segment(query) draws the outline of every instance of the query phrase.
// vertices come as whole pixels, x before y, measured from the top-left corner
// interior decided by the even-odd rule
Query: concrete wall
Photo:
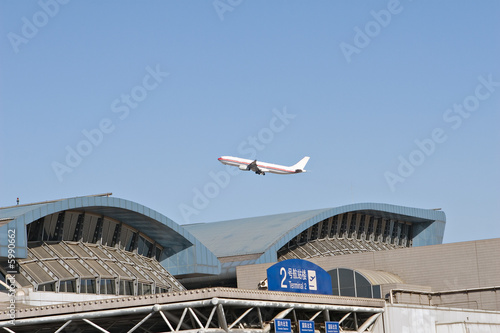
[[[395,289],[403,289],[401,290],[392,290],[392,302],[399,304],[407,304],[462,308],[489,310],[496,311],[500,311],[500,287],[473,289],[464,289],[456,291],[431,293],[423,292],[408,291],[403,287],[399,287]]]
[[[68,293],[60,292],[62,293],[50,292],[36,292],[29,288],[17,289],[15,300],[16,308],[25,308],[31,306],[44,306],[58,304],[89,301],[94,300],[99,300],[115,298],[118,296],[114,295],[106,295],[86,294]],[[9,304],[11,299],[8,293],[2,292],[0,294],[0,304]]]
[[[397,305],[387,305],[383,317],[383,321],[379,319],[375,325],[373,333],[407,333],[414,332],[437,333],[496,333],[500,332],[500,312],[476,310],[468,310],[448,308],[440,308],[425,306]]]
[[[432,287],[432,291],[439,291],[459,289],[500,286],[500,238],[485,240],[446,244],[354,254],[350,255],[333,256],[308,259],[326,270],[341,267],[355,269],[365,269],[386,271],[399,276],[405,283]],[[266,278],[266,269],[273,264],[261,264],[261,265],[239,266],[237,270],[238,288],[256,289],[258,282]]]

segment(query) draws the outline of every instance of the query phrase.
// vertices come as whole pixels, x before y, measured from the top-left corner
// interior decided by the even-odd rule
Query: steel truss
[[[340,321],[341,332],[370,332],[374,324],[383,312],[384,308],[327,304],[283,302],[260,300],[230,299],[214,297],[209,299],[167,304],[159,304],[83,312],[17,319],[14,326],[7,321],[0,322],[0,327],[9,332],[20,333],[27,332],[31,333],[52,332],[111,332],[139,332],[226,333],[232,332],[249,333],[267,333],[274,329],[273,320],[279,318],[286,318],[291,319],[293,332],[298,332],[297,324],[299,320],[311,320],[315,322],[316,331],[325,332],[324,321]]]

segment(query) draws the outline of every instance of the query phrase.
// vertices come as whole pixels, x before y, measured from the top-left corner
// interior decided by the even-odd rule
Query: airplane
[[[257,160],[251,160],[237,157],[229,156],[223,156],[217,159],[222,163],[226,165],[235,166],[244,171],[253,171],[258,175],[262,174],[263,176],[267,172],[278,174],[290,174],[301,173],[306,172],[305,167],[310,158],[311,157],[306,156],[297,163],[291,166],[286,166],[262,162],[258,162]]]

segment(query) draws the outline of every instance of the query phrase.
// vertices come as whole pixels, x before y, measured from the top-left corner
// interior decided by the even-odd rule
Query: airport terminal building
[[[104,194],[0,208],[0,327],[7,332],[256,332],[309,332],[301,325],[312,325],[314,331],[320,333],[351,332],[500,332],[500,239],[495,239],[449,244],[442,244],[446,221],[443,211],[374,203],[360,203],[330,208],[288,213],[218,222],[181,225],[144,205]],[[323,294],[293,289],[273,289],[277,283],[284,287],[285,276],[270,275],[271,267],[287,263],[312,265],[328,275],[328,280],[318,280],[318,289],[326,283],[330,291]],[[294,278],[307,280],[299,268],[290,267],[282,271],[294,273]],[[289,323],[288,331],[279,330],[282,319]],[[330,329],[327,323],[338,325],[337,331]]]

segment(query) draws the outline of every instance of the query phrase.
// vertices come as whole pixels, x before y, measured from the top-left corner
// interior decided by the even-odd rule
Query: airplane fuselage
[[[245,171],[253,171],[258,174],[264,174],[268,172],[278,174],[293,174],[297,173],[306,172],[307,171],[303,169],[309,158],[307,157],[297,164],[293,166],[286,166],[275,164],[246,159],[237,157],[229,156],[223,156],[218,159],[221,163],[237,167]],[[302,166],[298,167],[298,165],[300,162]],[[301,162],[305,160],[305,162],[301,163]]]

